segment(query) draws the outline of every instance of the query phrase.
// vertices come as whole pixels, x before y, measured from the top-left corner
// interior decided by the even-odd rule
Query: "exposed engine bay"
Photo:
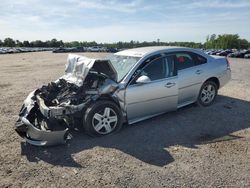
[[[69,133],[69,128],[73,128],[80,122],[86,108],[89,105],[100,97],[105,96],[116,97],[111,95],[118,89],[118,85],[116,81],[117,75],[111,63],[107,60],[98,60],[76,55],[69,54],[68,61],[66,65],[65,74],[57,80],[39,88],[30,93],[24,102],[19,114],[19,117],[16,123],[16,131],[21,137],[25,138],[28,143],[39,146],[62,144],[71,139],[71,135]]]

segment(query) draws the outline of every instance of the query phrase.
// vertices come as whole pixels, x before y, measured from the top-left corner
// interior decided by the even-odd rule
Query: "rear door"
[[[176,59],[176,64],[178,71],[178,81],[179,85],[178,92],[179,97],[178,100],[178,105],[179,107],[193,102],[197,99],[202,83],[204,79],[204,75],[206,75],[206,70],[207,62],[206,58],[195,53],[189,52],[177,52],[175,53]]]
[[[140,70],[135,71],[139,72],[127,87],[126,92],[127,115],[129,123],[133,122],[165,112],[177,109],[178,91],[178,77],[177,79],[175,64],[173,56],[164,56],[156,59],[148,63]],[[144,84],[140,84],[136,83],[137,78],[143,75],[150,77],[150,82]]]

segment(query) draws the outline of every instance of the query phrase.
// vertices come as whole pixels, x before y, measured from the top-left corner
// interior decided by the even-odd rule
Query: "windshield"
[[[140,57],[125,56],[117,55],[111,55],[108,59],[110,60],[117,73],[117,81],[120,82],[129,71],[136,63],[140,58]]]

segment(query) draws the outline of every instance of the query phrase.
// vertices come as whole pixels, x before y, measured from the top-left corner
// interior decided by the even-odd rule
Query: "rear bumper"
[[[219,78],[220,84],[220,88],[227,84],[231,79],[231,71],[229,68],[224,72],[223,73]]]

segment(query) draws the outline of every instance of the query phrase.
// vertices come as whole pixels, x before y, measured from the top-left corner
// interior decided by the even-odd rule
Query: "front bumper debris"
[[[37,96],[37,103],[39,107],[40,111],[44,117],[49,118],[53,117],[59,119],[61,119],[66,115],[74,114],[75,113],[82,110],[86,105],[88,103],[91,101],[90,99],[85,102],[78,105],[68,105],[62,106],[48,107],[45,103],[43,99],[39,96]]]
[[[40,146],[49,146],[53,145],[64,144],[69,140],[71,139],[71,135],[69,134],[69,130],[63,126],[59,128],[63,130],[59,130],[47,129],[43,127],[45,126],[38,126],[38,119],[43,119],[47,121],[46,117],[43,116],[40,112],[38,108],[38,106],[36,102],[36,98],[35,94],[37,90],[31,92],[24,102],[23,106],[19,114],[19,119],[17,120],[15,129],[18,134],[22,137],[29,143],[33,145]],[[53,122],[52,122],[50,126],[51,127],[53,127]]]
[[[39,146],[43,146],[47,145],[48,146],[52,145],[65,144],[71,137],[69,133],[68,132],[68,128],[67,128],[64,130],[57,131],[53,131],[41,130],[37,128],[32,124],[31,124],[29,120],[23,117],[22,116],[21,121],[22,123],[27,126],[27,130],[25,140],[29,143],[33,145]]]

